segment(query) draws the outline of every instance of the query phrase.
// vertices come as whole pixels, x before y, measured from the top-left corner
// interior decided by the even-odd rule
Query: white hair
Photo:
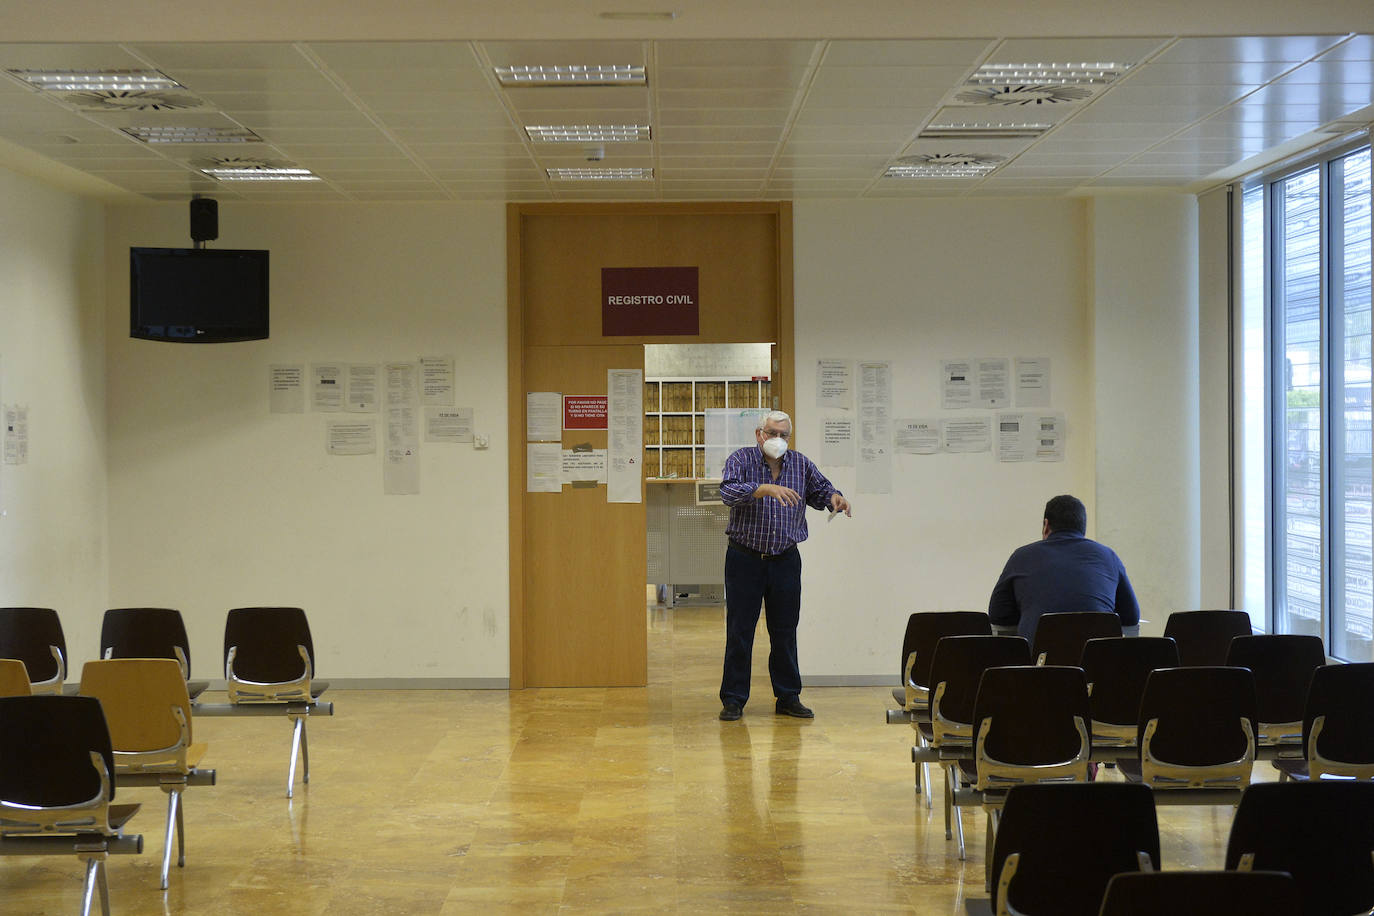
[[[788,414],[779,410],[772,410],[763,415],[758,421],[756,426],[756,430],[763,430],[766,424],[770,422],[775,423],[781,423],[785,422],[790,426],[792,421]]]

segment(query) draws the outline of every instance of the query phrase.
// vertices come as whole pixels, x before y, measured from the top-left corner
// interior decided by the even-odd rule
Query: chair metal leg
[[[304,722],[302,718],[293,716],[293,734],[288,775],[287,798],[293,797],[294,784],[299,754],[302,743],[302,735],[304,727]]]
[[[943,779],[944,781],[944,793],[945,837],[948,842],[952,837],[952,818],[953,804],[950,772],[948,767],[944,767]]]
[[[306,718],[300,718],[300,737],[302,760],[302,782],[307,785],[310,781],[310,768],[308,746],[308,730]]]
[[[180,791],[175,788],[167,788],[168,796],[168,808],[164,842],[164,851],[161,868],[160,889],[167,890],[169,883],[169,872],[174,832],[179,843],[183,844],[180,850],[179,865],[184,865],[184,841],[181,834],[181,826]]]
[[[100,899],[102,916],[109,916],[110,912],[108,887],[104,865],[104,853],[88,856],[84,887],[82,910],[82,916],[89,916],[92,904],[97,893]]]
[[[930,783],[929,764],[923,761],[919,766],[923,784],[929,787]],[[933,795],[927,787],[926,798],[926,805],[928,810],[933,808]]]
[[[185,843],[184,820],[183,816],[184,808],[184,804],[178,799],[176,818],[176,827],[178,842],[178,867],[184,867],[185,861]]]

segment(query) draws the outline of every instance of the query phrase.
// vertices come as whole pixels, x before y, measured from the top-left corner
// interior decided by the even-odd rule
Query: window
[[[1255,179],[1242,190],[1238,214],[1236,475],[1238,524],[1237,605],[1248,610],[1258,628],[1270,632],[1321,635],[1333,656],[1356,661],[1374,660],[1374,591],[1371,587],[1371,352],[1371,154],[1366,146],[1340,151],[1295,169]]]

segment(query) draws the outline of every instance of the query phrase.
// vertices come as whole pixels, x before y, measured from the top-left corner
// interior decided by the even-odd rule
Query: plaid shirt
[[[720,490],[722,501],[731,509],[726,531],[728,538],[746,547],[768,555],[778,554],[805,540],[808,535],[805,513],[806,504],[818,509],[829,509],[832,495],[839,492],[810,459],[791,449],[783,455],[780,476],[775,480],[760,447],[754,445],[737,450],[725,462]],[[759,485],[767,483],[788,487],[801,495],[803,502],[790,507],[771,497],[757,499],[753,496]]]

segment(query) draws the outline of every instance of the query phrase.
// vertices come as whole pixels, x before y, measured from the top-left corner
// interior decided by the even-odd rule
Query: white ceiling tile
[[[813,88],[828,89],[851,89],[878,88],[887,90],[898,89],[934,89],[947,90],[962,83],[971,68],[960,66],[935,66],[928,67],[823,67],[819,69],[812,84]]]
[[[739,179],[743,176],[748,178],[761,180],[767,177],[767,169],[763,167],[755,167],[751,169],[741,169],[720,164],[713,167],[686,167],[676,166],[660,167],[659,172],[662,176],[680,180],[724,180]]]
[[[931,114],[931,108],[909,109],[887,108],[812,108],[808,106],[799,113],[794,123],[798,126],[837,127],[846,128],[852,126],[895,126],[905,128],[908,133],[912,133],[929,119]]]
[[[354,189],[345,189],[351,198],[359,201],[380,202],[390,201],[427,200],[435,199],[436,194],[434,189],[423,190],[389,189],[384,190]],[[492,198],[500,198],[501,194],[493,192]]]
[[[266,141],[285,145],[298,144],[306,145],[315,144],[360,144],[383,139],[383,135],[374,127],[370,126],[359,128],[267,127],[255,132]]]
[[[1256,87],[1280,75],[1293,66],[1290,62],[1242,61],[1165,63],[1153,62],[1132,70],[1112,91],[1143,86],[1219,86]]]
[[[711,143],[674,143],[662,142],[658,144],[659,155],[666,157],[714,157],[724,155],[742,155],[771,156],[776,149],[776,143],[760,142]]]
[[[707,160],[711,166],[722,168],[755,169],[766,168],[771,164],[772,160],[770,156],[721,156]],[[702,166],[703,160],[695,158],[671,157],[660,157],[659,164],[665,169],[687,169]]]
[[[748,90],[755,89],[794,90],[802,84],[808,72],[807,68],[725,67],[687,68],[677,69],[659,68],[655,85],[659,91],[712,89],[719,90]]]
[[[511,126],[504,128],[389,128],[396,138],[416,150],[428,150],[437,147],[459,145],[472,142],[483,143],[503,143],[518,142],[524,133]]]
[[[725,190],[743,190],[752,189],[756,190],[762,186],[762,180],[717,179],[696,181],[690,180],[674,180],[664,176],[660,182],[661,187],[666,190],[701,190],[708,187]]]
[[[992,51],[986,63],[993,64],[1045,63],[1108,63],[1133,64],[1144,60],[1166,44],[1167,36],[1155,38],[1027,38],[1006,40]]]
[[[856,125],[845,127],[796,125],[791,131],[789,137],[797,141],[836,142],[877,142],[904,143],[914,132],[914,125]]]
[[[823,62],[824,67],[972,67],[979,58],[993,46],[993,41],[986,39],[960,40],[837,40],[829,42]]]
[[[644,66],[646,62],[646,42],[634,41],[570,41],[546,41],[480,42],[479,46],[494,66],[537,66],[606,65],[620,64]]]
[[[731,126],[756,127],[777,125],[779,127],[785,123],[789,114],[789,109],[679,109],[659,112],[659,123],[665,127],[670,125],[686,127],[709,126]]]
[[[442,92],[493,92],[494,79],[488,77],[484,71],[447,69],[407,68],[398,65],[395,69],[377,70],[353,70],[335,74],[349,90],[360,95],[387,93],[409,90],[419,93],[435,91]]]
[[[329,159],[386,159],[396,156],[404,156],[394,143],[387,141],[380,141],[373,143],[347,143],[331,144],[309,143],[293,143],[290,147],[291,155],[301,161],[308,159],[316,160]]]
[[[397,190],[432,191],[436,186],[436,182],[426,179],[394,180],[366,179],[345,180],[330,176],[322,176],[327,178],[339,188],[350,191],[369,190]]]
[[[654,125],[653,132],[654,138],[663,143],[682,143],[777,142],[781,136],[781,126],[760,126],[738,127],[714,126],[683,126],[666,124],[662,126]]]
[[[1124,107],[1147,106],[1164,106],[1197,109],[1220,108],[1244,96],[1249,89],[1232,85],[1208,85],[1195,83],[1188,85],[1147,85],[1130,82],[1111,88],[1093,103],[1093,108],[1108,106]]]
[[[0,43],[0,69],[68,70],[145,69],[148,63],[116,44],[54,44],[38,43],[32,44]]]
[[[400,131],[457,129],[462,130],[515,130],[506,111],[496,110],[492,111],[452,111],[446,112],[394,111],[376,115],[389,129]]]
[[[398,91],[391,90],[356,92],[356,97],[365,106],[375,112],[382,113],[393,111],[505,111],[496,93],[486,90],[478,91],[443,90],[425,91]]]
[[[811,59],[819,43],[812,41],[764,40],[723,40],[701,41],[686,40],[682,41],[660,41],[653,43],[656,59],[660,69],[691,67],[757,66],[774,67],[805,67]]]
[[[586,87],[570,86],[555,86],[539,88],[516,88],[504,90],[504,95],[514,108],[523,111],[578,109],[630,111],[649,111],[649,90],[641,86]]]
[[[781,89],[723,89],[659,90],[656,95],[658,108],[662,111],[678,109],[759,108],[773,108],[790,109],[798,94],[795,88]]]
[[[279,127],[300,128],[323,128],[334,129],[349,128],[369,130],[376,128],[366,116],[355,110],[307,109],[303,110],[238,110],[226,112],[238,123],[261,135],[261,131]]]
[[[153,62],[160,69],[175,77],[174,70],[269,70],[314,69],[314,65],[290,42],[253,43],[188,43],[160,43],[135,45],[132,50]]]
[[[201,97],[212,106],[226,112],[243,111],[318,111],[357,112],[357,107],[347,98],[337,93],[284,93],[226,92],[205,94]]]
[[[174,75],[176,80],[188,89],[203,96],[208,93],[324,93],[337,94],[337,89],[320,71],[313,69],[209,69],[201,70],[182,68]]]
[[[804,110],[840,108],[879,108],[922,109],[928,112],[940,103],[946,94],[946,88],[933,88],[929,89],[913,88],[890,89],[878,87],[846,88],[813,89],[807,93]]]
[[[372,42],[314,42],[309,45],[310,50],[335,72],[360,71],[428,69],[438,71],[479,70],[479,61],[472,46],[466,42],[398,42],[376,41]]]
[[[835,143],[821,142],[805,142],[791,141],[783,149],[783,157],[828,157],[865,156],[886,158],[902,148],[903,143],[876,143],[866,142],[862,143],[842,142]]]
[[[1374,60],[1374,34],[1365,33],[1353,36],[1349,40],[1326,52],[1322,55],[1322,59],[1333,60],[1356,60],[1365,61]]]
[[[1337,44],[1342,36],[1248,36],[1232,37],[1181,38],[1155,60],[1160,63],[1185,63],[1280,62],[1297,63],[1315,56]]]

